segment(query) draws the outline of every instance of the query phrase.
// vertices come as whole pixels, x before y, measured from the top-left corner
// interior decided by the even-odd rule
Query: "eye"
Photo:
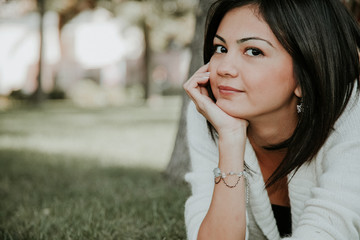
[[[260,49],[254,48],[247,48],[245,52],[246,55],[253,56],[257,56],[264,55],[263,53]]]
[[[217,53],[227,53],[227,50],[224,46],[220,45],[215,45],[214,48],[214,52]]]

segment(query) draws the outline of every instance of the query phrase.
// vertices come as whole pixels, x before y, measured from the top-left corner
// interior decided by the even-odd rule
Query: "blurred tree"
[[[98,0],[67,0],[63,1],[55,0],[50,0],[49,5],[49,9],[58,12],[59,16],[59,30],[61,30],[65,24],[69,22],[71,20],[78,14],[82,11],[89,9],[94,9],[97,5]]]
[[[114,15],[121,14],[134,23],[143,29],[144,37],[144,57],[142,69],[143,78],[142,82],[144,90],[144,98],[146,99],[150,96],[151,62],[153,51],[163,51],[169,48],[175,47],[182,48],[191,42],[193,30],[192,21],[188,19],[193,19],[193,12],[198,0],[11,0],[12,3],[16,2],[19,7],[31,4],[36,6],[40,16],[39,30],[40,38],[40,48],[39,52],[40,56],[38,64],[39,67],[37,79],[37,88],[30,98],[36,102],[41,102],[47,98],[41,87],[42,83],[42,78],[41,74],[42,70],[43,52],[43,46],[42,42],[43,36],[43,17],[46,11],[56,11],[59,15],[59,36],[64,25],[70,21],[82,11],[89,9],[94,9],[98,6],[104,7],[114,13]],[[124,11],[120,12],[121,7],[127,5],[131,6]],[[3,4],[6,4],[11,1],[7,1]],[[33,11],[33,8],[27,11]]]
[[[60,17],[60,21],[59,30],[60,31],[63,25],[70,20],[80,12],[86,8],[94,8],[99,0],[66,0],[62,1],[58,0],[13,0],[11,1],[13,9],[15,7],[18,14],[23,14],[29,11],[35,10],[31,7],[34,5],[36,6],[36,10],[39,14],[39,50],[38,71],[36,79],[37,81],[37,85],[35,90],[29,99],[35,103],[39,103],[46,99],[46,96],[41,87],[42,83],[42,72],[43,58],[44,46],[43,42],[44,32],[44,26],[43,21],[45,12],[49,10],[55,11],[59,13]],[[6,0],[4,4],[10,3],[11,2]]]
[[[44,47],[43,41],[44,33],[43,29],[44,29],[43,25],[43,20],[46,9],[46,5],[45,0],[37,0],[37,7],[39,14],[40,17],[39,22],[39,54],[38,67],[37,80],[37,84],[36,88],[34,92],[30,97],[31,100],[35,103],[39,103],[43,100],[45,96],[41,86],[42,84],[42,67]]]
[[[56,11],[58,12],[60,17],[59,28],[59,32],[64,25],[81,11],[85,9],[91,8],[95,8],[96,4],[96,0],[68,0],[64,1],[54,0],[36,0],[38,12],[40,17],[39,24],[39,35],[40,33],[39,42],[40,45],[39,50],[38,72],[37,79],[37,85],[36,89],[29,99],[36,103],[40,103],[47,98],[42,89],[42,74],[43,60],[44,46],[43,42],[44,34],[44,29],[43,25],[44,17],[45,12],[49,10]]]
[[[178,130],[175,142],[175,144],[170,161],[167,167],[165,172],[168,177],[172,180],[177,181],[182,181],[185,173],[189,170],[189,153],[187,145],[186,134],[186,109],[189,102],[189,99],[184,90],[182,97],[183,101],[181,111],[181,116]],[[203,55],[202,51],[203,47],[204,32],[206,17],[206,13],[212,2],[207,0],[200,0],[197,8],[196,17],[196,22],[195,35],[191,44],[192,59],[190,64],[189,75],[190,77],[203,63]]]
[[[162,48],[161,51],[170,46],[174,39],[179,40],[175,42],[182,46],[192,39],[185,33],[193,31],[181,31],[176,27],[170,28],[165,26],[162,30],[158,30],[166,23],[178,21],[179,25],[184,23],[184,19],[193,14],[193,10],[197,0],[66,0],[62,1],[58,0],[33,0],[38,2],[38,10],[41,16],[40,27],[39,25],[41,40],[43,35],[42,30],[42,19],[45,11],[50,10],[58,12],[60,20],[59,23],[59,31],[61,31],[62,27],[83,10],[89,9],[93,9],[100,5],[116,14],[116,6],[125,5],[125,3],[139,3],[140,9],[131,11],[123,12],[124,15],[135,14],[129,17],[133,19],[134,22],[143,29],[144,37],[144,58],[142,70],[143,74],[143,78],[142,82],[144,90],[144,98],[147,99],[150,95],[150,75],[152,50]],[[38,102],[45,99],[45,95],[41,90],[41,59],[40,57],[39,64],[38,86],[32,98]],[[163,36],[163,39],[159,40],[159,36]],[[42,54],[42,47],[40,47],[40,54]],[[153,42],[152,39],[158,39]]]
[[[151,74],[152,64],[151,60],[154,52],[166,51],[171,48],[182,48],[191,43],[192,35],[192,24],[188,22],[192,17],[197,1],[198,0],[140,0],[138,1],[132,0],[124,1],[123,0],[122,7],[119,8],[120,14],[131,20],[140,27],[142,28],[144,35],[144,46],[145,44],[144,59],[142,68],[143,74],[143,80],[144,98],[147,99],[150,95]]]

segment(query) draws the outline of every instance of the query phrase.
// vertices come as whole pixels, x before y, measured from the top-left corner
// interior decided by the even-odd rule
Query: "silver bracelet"
[[[238,184],[242,176],[244,178],[246,182],[246,203],[248,203],[248,202],[249,193],[248,195],[249,190],[249,184],[247,180],[248,176],[248,173],[244,170],[240,172],[232,172],[232,171],[227,173],[223,172],[221,172],[220,168],[217,167],[213,169],[214,176],[215,185],[216,184],[220,183],[220,181],[224,181],[222,182],[229,188],[235,188]],[[225,180],[225,178],[228,176],[237,176],[238,178],[235,184],[233,185],[229,185]]]

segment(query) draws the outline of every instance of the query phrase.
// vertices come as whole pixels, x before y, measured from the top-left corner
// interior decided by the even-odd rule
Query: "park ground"
[[[190,192],[186,183],[175,183],[168,180],[163,173],[171,154],[176,134],[181,105],[181,97],[166,97],[152,100],[147,104],[136,104],[97,108],[80,108],[67,101],[49,101],[36,107],[18,103],[11,107],[0,111],[0,239],[33,240],[82,239],[185,239],[185,230],[183,217],[184,203]]]

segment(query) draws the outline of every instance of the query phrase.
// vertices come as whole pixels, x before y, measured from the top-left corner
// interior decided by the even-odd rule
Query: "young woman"
[[[185,218],[189,239],[281,239],[351,240],[360,239],[360,101],[358,97],[359,81],[359,65],[360,31],[357,24],[339,0],[218,0],[211,7],[208,14],[204,46],[204,60],[207,64],[200,68],[183,86],[193,102],[188,109],[188,137],[192,169],[185,177],[192,187],[192,196],[186,201]]]

